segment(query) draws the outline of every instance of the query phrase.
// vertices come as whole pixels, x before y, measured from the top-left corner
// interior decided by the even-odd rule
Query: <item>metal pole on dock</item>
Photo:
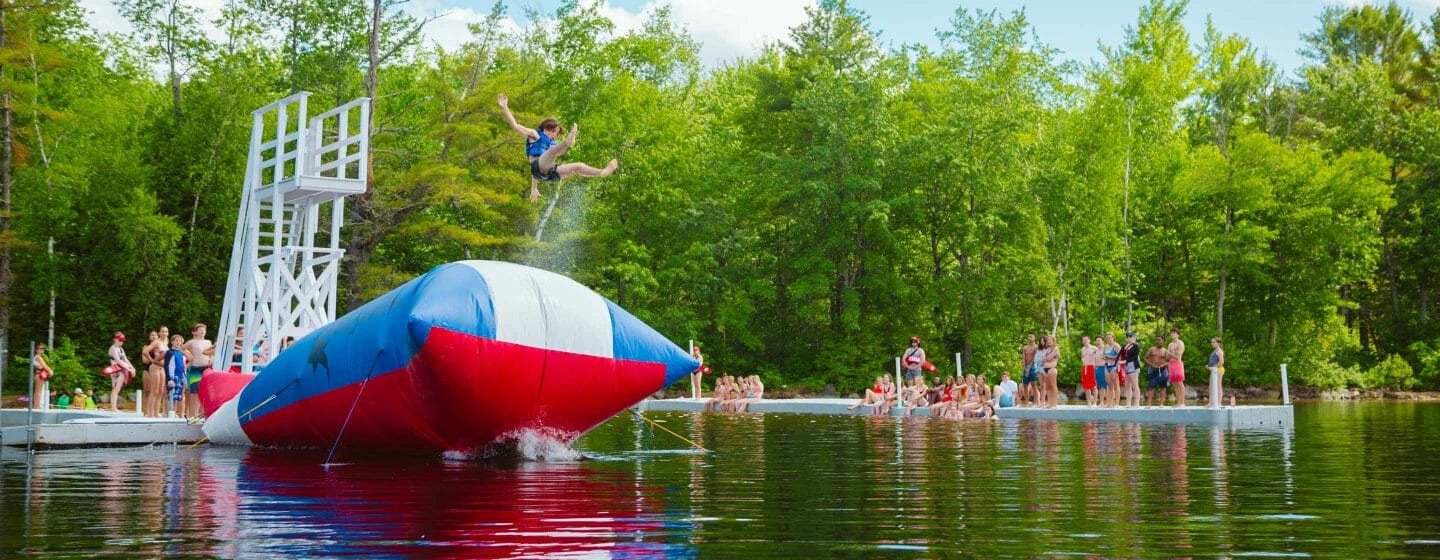
[[[1282,403],[1289,406],[1291,403],[1288,390],[1288,381],[1287,364],[1283,363],[1280,365],[1282,388]]]
[[[957,372],[957,378],[963,378],[963,372],[962,353],[957,352],[955,355],[956,356]]]
[[[135,392],[134,400],[136,407],[136,414],[143,414],[143,409],[142,405],[143,391],[138,389]]]
[[[901,366],[901,357],[895,357],[895,378],[897,405],[903,408],[904,404],[903,399],[900,398],[904,387],[902,383]]]
[[[27,412],[27,452],[33,447],[35,427],[34,428],[33,414],[35,405],[34,401],[35,393],[35,379],[34,372],[35,368],[33,351],[34,345],[33,341],[29,344],[32,351],[29,367],[28,395]],[[44,397],[48,400],[48,394]]]

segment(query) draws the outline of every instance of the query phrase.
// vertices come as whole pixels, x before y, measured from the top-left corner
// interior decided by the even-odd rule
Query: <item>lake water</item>
[[[1075,555],[1193,557],[1440,557],[1440,405],[1400,403],[1297,404],[1293,431],[1040,421],[959,422],[920,418],[650,413],[650,417],[710,449],[710,453],[686,452],[687,445],[624,414],[584,436],[575,446],[585,460],[491,461],[346,457],[343,447],[328,469],[322,453],[206,447],[188,451],[174,447],[45,451],[32,456],[10,449],[0,459],[0,556],[89,557],[96,554],[151,557],[514,557],[548,555],[652,557],[910,557]]]

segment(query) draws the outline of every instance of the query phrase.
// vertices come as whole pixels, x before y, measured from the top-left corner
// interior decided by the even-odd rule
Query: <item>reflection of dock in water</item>
[[[1102,408],[1079,405],[1062,405],[1056,409],[1004,408],[998,410],[998,418],[1043,419],[1085,422],[1113,422],[1226,426],[1286,426],[1293,424],[1293,408],[1288,405],[1246,405],[1214,409],[1202,407]],[[749,412],[770,413],[851,415],[869,415],[871,407],[867,406],[852,411],[847,408],[857,403],[855,399],[820,398],[764,400],[749,405]],[[641,402],[636,406],[643,411],[703,411],[706,399],[677,398],[673,399],[652,399]],[[910,416],[929,416],[928,409],[919,408],[912,410]],[[894,416],[904,415],[904,410],[898,407],[891,411]]]
[[[156,444],[187,444],[196,442],[204,437],[200,424],[191,424],[180,418],[143,418],[132,413],[89,410],[38,412],[34,414],[34,445],[39,448],[128,446]],[[26,446],[30,440],[26,423],[26,410],[3,410],[4,427],[0,429],[0,444],[7,446]]]

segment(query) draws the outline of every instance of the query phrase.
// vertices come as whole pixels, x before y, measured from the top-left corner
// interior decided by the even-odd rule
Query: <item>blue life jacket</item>
[[[526,148],[527,156],[531,158],[538,158],[547,150],[555,144],[555,141],[551,138],[542,130],[537,128],[536,131],[539,137],[538,140],[532,141],[527,138],[526,143]]]

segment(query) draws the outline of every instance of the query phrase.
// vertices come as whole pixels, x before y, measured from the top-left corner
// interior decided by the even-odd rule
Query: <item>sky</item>
[[[956,7],[1007,12],[1023,8],[1041,42],[1060,50],[1062,58],[1084,62],[1099,58],[1099,44],[1114,45],[1122,40],[1125,27],[1135,22],[1142,0],[964,0],[851,0],[851,4],[868,15],[882,42],[892,45],[915,43],[936,45],[935,31],[947,25]],[[787,30],[805,19],[805,8],[816,0],[611,0],[604,8],[621,32],[638,27],[657,6],[669,4],[674,18],[702,43],[702,56],[706,66],[717,66],[736,58],[752,54],[766,41],[785,38]],[[1197,42],[1209,16],[1221,32],[1244,35],[1283,70],[1291,73],[1302,65],[1300,34],[1313,31],[1325,6],[1360,4],[1365,0],[1192,0],[1185,22],[1193,40]],[[469,38],[468,24],[481,21],[495,0],[411,0],[402,8],[422,17],[439,16],[426,27],[426,41],[452,48]],[[127,31],[129,26],[114,7],[113,0],[79,0],[90,13],[88,20],[100,31]],[[527,7],[552,14],[561,0],[509,0],[508,16],[517,28],[524,27]],[[1398,0],[1419,21],[1440,9],[1440,0]],[[225,0],[187,0],[208,14],[217,15]]]

